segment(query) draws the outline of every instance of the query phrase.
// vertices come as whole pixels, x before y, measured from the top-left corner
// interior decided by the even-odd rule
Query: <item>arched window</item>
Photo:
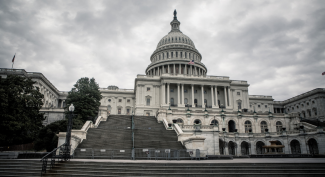
[[[184,104],[188,104],[188,99],[186,97],[184,100]]]
[[[248,121],[245,121],[245,133],[249,133],[249,129],[250,131],[252,129],[252,125],[250,121],[246,120]]]
[[[301,154],[301,150],[299,141],[295,140],[293,140],[290,142],[291,152],[293,154]]]
[[[236,126],[234,121],[232,120],[231,119],[228,123],[228,131],[231,132],[235,132]]]
[[[181,119],[177,119],[176,123],[181,124],[183,124],[183,120]]]
[[[198,119],[197,118],[194,122],[194,124],[201,124],[201,121]]]
[[[256,144],[256,154],[264,154],[265,153],[265,149],[262,147],[265,146],[264,142],[260,141],[259,140]]]
[[[244,141],[241,143],[241,151],[242,155],[249,155],[249,146],[248,142]]]
[[[281,132],[282,130],[282,122],[278,121],[276,123],[276,130],[277,132]]]
[[[265,133],[265,129],[267,129],[267,123],[264,121],[262,121],[260,127],[261,125],[261,133]]]
[[[310,153],[311,154],[319,154],[318,146],[317,141],[313,138],[312,138],[308,140],[308,145]]]
[[[218,126],[219,125],[217,120],[212,120],[211,122],[211,126],[212,125]]]

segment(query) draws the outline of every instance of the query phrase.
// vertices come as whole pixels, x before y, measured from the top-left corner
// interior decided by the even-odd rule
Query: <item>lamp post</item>
[[[66,135],[66,140],[63,153],[63,159],[66,161],[70,159],[71,145],[70,146],[71,137],[71,133],[73,117],[74,116],[73,112],[75,108],[74,107],[72,103],[69,107],[69,110],[70,114],[68,120],[67,130]]]

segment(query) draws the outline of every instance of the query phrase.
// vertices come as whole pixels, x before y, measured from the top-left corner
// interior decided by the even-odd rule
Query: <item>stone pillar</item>
[[[178,95],[177,99],[178,97],[178,106],[177,104],[178,108],[180,104],[180,84],[177,84],[177,92],[178,90],[177,94],[178,92],[177,97]]]
[[[176,68],[174,63],[173,66],[173,75],[176,75]]]
[[[161,86],[161,98],[162,96],[161,101],[162,99],[161,104],[164,105],[165,105],[166,101],[165,103],[165,83],[162,83]]]
[[[216,103],[216,107],[219,108],[218,99],[218,97],[217,86],[215,86],[215,97]]]
[[[227,91],[226,87],[224,87],[224,91],[225,103],[225,107],[227,108],[228,107],[227,98]]]
[[[190,65],[190,75],[193,75],[193,72],[192,65]]]
[[[167,83],[167,103],[169,106],[170,100],[170,83]]]
[[[204,108],[204,85],[201,85],[202,101],[202,108]]]
[[[162,74],[164,74],[165,73],[164,64],[162,67]]]
[[[191,87],[192,95],[192,107],[194,107],[194,85],[192,83]]]
[[[182,99],[181,97],[181,103],[184,105],[185,104],[184,101],[185,100],[184,95],[184,84],[181,85],[182,87],[181,93],[182,91],[182,97],[181,95]]]
[[[229,107],[232,107],[232,100],[233,102],[232,97],[232,92],[229,86],[228,89],[228,93],[229,103]]]
[[[224,154],[225,155],[229,155],[228,142],[226,147],[225,145]]]
[[[187,69],[187,65],[185,65],[184,72],[184,74],[188,74]]]
[[[214,91],[213,86],[211,86],[211,105],[213,109],[215,107],[214,100],[213,89]]]

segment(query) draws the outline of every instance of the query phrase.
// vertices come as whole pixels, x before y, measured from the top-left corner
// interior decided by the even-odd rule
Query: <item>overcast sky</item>
[[[147,0],[99,1],[66,0],[58,1],[50,0],[46,1],[22,0],[0,0],[0,68],[11,68],[13,54],[17,53],[14,68],[19,69],[24,69],[28,72],[41,72],[61,91],[69,91],[77,80],[82,77],[94,77],[101,87],[116,85],[120,88],[134,89],[134,80],[137,74],[144,74],[146,68],[150,63],[150,56],[155,49],[160,39],[170,31],[170,23],[173,18],[173,12],[176,8],[181,31],[192,39],[203,58],[202,62],[208,67],[208,75],[228,76],[233,80],[247,80],[250,85],[249,90],[249,95],[272,95],[275,100],[284,100],[315,88],[325,88],[325,77],[320,74],[325,71],[325,0],[307,0],[300,1],[288,0],[267,1],[259,0],[233,0],[193,1],[189,0],[179,1],[151,1]]]

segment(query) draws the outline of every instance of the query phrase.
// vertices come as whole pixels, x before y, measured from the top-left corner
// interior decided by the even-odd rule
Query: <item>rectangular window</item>
[[[147,106],[150,106],[150,98],[148,98],[147,101]]]
[[[170,89],[170,92],[174,92],[174,89]]]
[[[194,90],[194,93],[197,93],[197,90]]]
[[[119,99],[119,102],[122,102],[122,99]]]
[[[241,109],[241,102],[238,102],[238,109]]]
[[[240,95],[240,92],[237,92],[237,95]]]
[[[207,92],[208,91],[204,90],[204,94],[207,94]]]
[[[150,91],[150,87],[147,87],[147,91]]]
[[[260,108],[260,105],[258,105],[258,108]]]
[[[217,91],[218,96],[219,95],[219,91]]]
[[[184,93],[187,93],[187,89],[184,89]]]
[[[130,100],[130,99],[128,99],[127,101],[129,104]]]
[[[171,58],[173,58],[173,52],[171,52]]]
[[[265,105],[265,108],[267,108],[267,105]]]

